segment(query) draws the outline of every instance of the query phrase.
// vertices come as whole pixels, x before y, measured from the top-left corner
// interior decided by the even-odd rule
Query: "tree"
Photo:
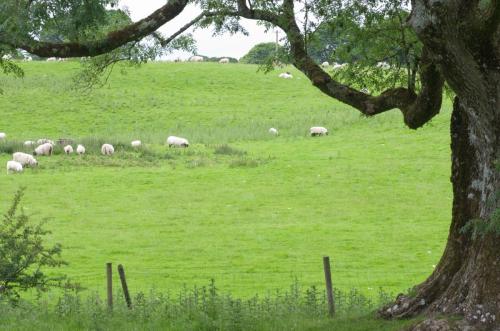
[[[267,43],[260,43],[256,45],[245,55],[240,59],[240,63],[257,64],[262,65],[273,61],[278,60],[283,63],[288,63],[288,59],[285,58],[286,52],[283,47],[273,42]]]
[[[260,21],[268,27],[277,27],[285,32],[293,65],[303,72],[315,86],[325,94],[351,106],[367,116],[374,116],[393,109],[400,109],[405,124],[411,129],[419,129],[440,112],[444,85],[448,85],[455,94],[451,123],[451,141],[453,200],[452,217],[448,240],[442,258],[428,279],[415,287],[410,295],[399,295],[395,303],[381,310],[380,314],[386,318],[408,317],[423,313],[456,314],[463,316],[465,323],[495,326],[500,326],[500,248],[498,234],[498,219],[500,174],[495,165],[500,155],[500,0],[414,0],[408,1],[386,0],[314,0],[292,1],[198,0],[204,11],[203,15],[190,22],[202,26],[213,24],[217,31],[240,31],[239,18],[245,18]],[[407,11],[407,17],[401,16],[399,27],[411,28],[411,35],[407,29],[400,29],[403,54],[408,53],[407,37],[414,35],[420,46],[413,56],[415,60],[410,70],[407,84],[390,86],[378,95],[371,95],[339,81],[323,70],[308,53],[307,45],[310,35],[321,22],[332,20],[345,12],[353,16],[358,26],[363,27],[378,15],[389,18]],[[188,0],[170,0],[168,3],[144,19],[97,39],[77,40],[61,43],[41,42],[28,33],[18,33],[7,26],[0,33],[0,43],[16,48],[21,48],[38,55],[68,57],[101,55],[132,41],[136,41],[150,34],[179,14],[187,4]],[[10,17],[31,17],[31,4],[44,1],[8,0],[2,13],[10,13]],[[24,7],[14,4],[24,3]]]
[[[58,277],[48,276],[42,269],[46,267],[58,267],[67,263],[60,259],[61,249],[60,245],[56,244],[52,247],[45,247],[43,240],[44,236],[51,232],[43,229],[42,224],[35,225],[31,224],[29,218],[23,211],[19,212],[19,205],[23,196],[24,190],[19,190],[15,195],[12,205],[0,222],[0,300],[4,297],[16,300],[19,296],[19,291],[24,291],[33,288],[43,291],[52,286],[60,286],[65,277]]]

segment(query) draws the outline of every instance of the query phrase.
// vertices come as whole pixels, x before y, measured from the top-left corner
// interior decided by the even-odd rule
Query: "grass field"
[[[399,112],[392,112],[373,118],[360,117],[357,112],[321,94],[299,73],[293,70],[294,80],[279,80],[276,72],[265,76],[254,66],[199,63],[156,63],[129,70],[125,76],[115,71],[106,87],[85,95],[71,90],[71,77],[79,69],[76,63],[22,63],[27,74],[23,81],[0,76],[4,95],[0,97],[0,131],[8,134],[3,151],[9,142],[43,138],[71,138],[88,143],[90,151],[85,157],[58,155],[49,158],[39,157],[39,169],[27,169],[22,175],[7,175],[3,169],[0,173],[0,212],[7,208],[15,191],[21,186],[26,186],[25,210],[36,219],[48,218],[48,227],[53,231],[49,241],[63,244],[63,257],[71,264],[59,270],[91,290],[103,292],[105,281],[104,264],[108,262],[124,264],[131,291],[177,290],[184,286],[204,285],[213,277],[221,289],[245,297],[285,288],[297,278],[300,284],[323,286],[322,255],[331,256],[335,287],[345,290],[356,288],[366,295],[376,295],[379,287],[391,292],[403,291],[428,277],[442,253],[450,220],[451,198],[449,147],[449,103],[435,120],[418,132],[404,128]],[[98,156],[96,140],[127,143],[134,139],[140,139],[147,145],[141,153],[121,146],[111,159]],[[163,141],[171,134],[187,137],[192,145],[186,150],[168,150]],[[311,138],[306,134],[311,125],[321,125],[331,129],[329,137]],[[267,129],[272,126],[280,129],[280,137],[268,136]],[[0,157],[2,168],[11,155],[3,153]]]

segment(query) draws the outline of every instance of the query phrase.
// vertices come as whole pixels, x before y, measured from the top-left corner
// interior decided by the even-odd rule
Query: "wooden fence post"
[[[125,299],[128,308],[132,308],[132,304],[125,276],[125,274],[123,266],[120,263],[118,266],[118,270]]]
[[[332,282],[331,276],[330,261],[328,256],[324,256],[323,261],[325,277],[327,296],[328,302],[329,314],[332,318],[333,317],[335,313],[335,308],[333,291]]]
[[[112,309],[113,305],[113,301],[112,284],[112,263],[106,263],[107,284],[107,300],[108,308],[111,309]]]

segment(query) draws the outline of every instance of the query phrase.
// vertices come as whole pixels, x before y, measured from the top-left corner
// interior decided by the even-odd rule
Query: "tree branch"
[[[386,90],[378,96],[369,95],[333,80],[306,52],[303,36],[295,20],[293,0],[284,0],[282,8],[283,12],[281,16],[261,10],[250,10],[246,5],[244,0],[238,0],[238,15],[250,19],[263,20],[276,25],[285,31],[290,45],[294,66],[304,73],[315,86],[327,95],[355,108],[367,116],[373,116],[395,108],[400,109],[404,117],[404,122],[409,128],[416,129],[422,126],[438,113],[441,107],[444,79],[437,67],[431,60],[425,49],[421,59],[421,68],[420,72],[422,84],[422,88],[418,96],[411,90],[402,87]]]
[[[160,43],[163,48],[167,45],[177,37],[202,19],[202,18],[210,16],[214,16],[214,14],[212,13],[202,12],[202,13],[186,24],[179,29],[178,31],[171,35],[167,38],[163,38],[159,33],[155,32],[151,33]]]
[[[113,50],[129,42],[139,40],[146,36],[151,34],[163,25],[180,14],[188,3],[188,0],[170,0],[167,4],[157,10],[147,17],[125,27],[119,30],[113,31],[107,34],[103,39],[79,43],[75,42],[60,43],[44,42],[38,41],[30,37],[20,41],[10,39],[6,36],[0,37],[0,43],[4,43],[16,48],[21,48],[33,54],[43,57],[69,57],[94,56],[103,54]]]

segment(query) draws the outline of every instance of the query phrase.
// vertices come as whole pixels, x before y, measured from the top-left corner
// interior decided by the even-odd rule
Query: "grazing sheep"
[[[329,62],[326,61],[322,63],[321,66],[324,67],[328,67],[329,66]]]
[[[32,167],[39,165],[37,161],[32,155],[21,152],[15,152],[17,153],[13,153],[13,160],[20,163],[21,164],[25,167],[27,166]]]
[[[23,167],[22,164],[16,161],[8,161],[7,164],[7,174],[9,174],[11,172],[16,172],[18,173],[23,171]]]
[[[169,147],[178,147],[185,148],[189,147],[189,143],[187,139],[179,137],[173,136],[169,136],[166,141]]]
[[[54,141],[50,140],[51,139],[41,138],[43,139],[38,139],[37,142],[38,145],[43,145],[41,144],[49,143],[54,146],[55,145]]]
[[[131,142],[131,146],[134,147],[140,147],[142,144],[140,140],[135,140]]]
[[[23,60],[25,62],[30,62],[34,59],[30,56],[26,56],[28,57],[24,57]]]
[[[35,148],[35,150],[33,153],[33,155],[44,155],[48,156],[52,155],[53,149],[53,145],[50,143],[45,143]]]
[[[71,145],[67,145],[64,147],[64,151],[66,154],[70,154],[74,152],[72,151],[74,151],[72,146]]]
[[[310,130],[310,135],[313,136],[319,136],[328,135],[328,130],[326,128],[322,127],[311,127]]]
[[[390,65],[387,62],[383,61],[382,62],[378,62],[376,65],[377,68],[386,69],[390,69]]]
[[[6,134],[4,132],[0,132],[0,140],[4,140],[6,138]]]
[[[348,64],[346,63],[341,64],[337,63],[333,63],[333,69],[342,69],[347,68]]]
[[[278,130],[275,128],[270,128],[269,131],[270,134],[276,136],[280,135],[279,134]]]
[[[26,141],[22,144],[26,147],[31,147],[35,145],[35,142],[30,140]]]
[[[219,63],[224,64],[226,64],[230,62],[231,61],[227,58],[223,58],[219,60]]]
[[[204,60],[205,59],[201,56],[200,56],[194,55],[196,56],[191,56],[189,59],[189,61],[194,62],[203,62]]]
[[[55,57],[50,57],[45,60],[48,62],[58,61],[57,60],[57,58]]]
[[[288,79],[292,79],[293,77],[291,73],[290,72],[287,72],[279,74],[280,79],[281,78]]]
[[[101,153],[104,155],[112,155],[114,152],[114,147],[110,144],[103,144],[101,148]]]
[[[84,146],[80,144],[78,145],[76,150],[77,154],[81,155],[85,154],[85,150],[86,151]]]

